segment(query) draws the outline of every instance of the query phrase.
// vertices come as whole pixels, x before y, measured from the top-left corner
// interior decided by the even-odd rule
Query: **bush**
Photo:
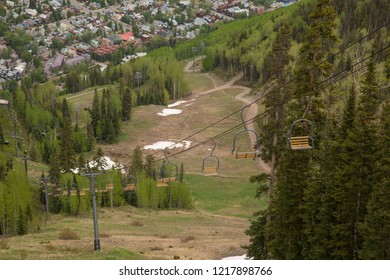
[[[64,240],[79,240],[80,238],[78,234],[73,230],[69,228],[66,228],[62,230],[59,236],[59,239]]]
[[[190,241],[195,240],[195,237],[193,236],[189,236],[181,238],[181,242],[183,243],[186,243]]]
[[[0,249],[7,250],[10,248],[8,244],[5,240],[1,240],[0,243]]]

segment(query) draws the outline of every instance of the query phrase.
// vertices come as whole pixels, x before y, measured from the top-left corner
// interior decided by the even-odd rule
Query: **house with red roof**
[[[129,42],[134,41],[134,36],[133,32],[127,32],[123,34],[119,34],[118,36],[125,42]]]

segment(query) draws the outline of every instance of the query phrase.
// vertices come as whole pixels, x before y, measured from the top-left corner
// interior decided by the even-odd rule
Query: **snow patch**
[[[190,141],[183,141],[180,143],[178,143],[170,141],[159,141],[155,143],[150,145],[147,145],[142,148],[145,150],[162,150],[166,148],[170,149],[175,148],[183,148],[188,149],[191,145],[192,142]]]
[[[101,168],[99,169],[102,170],[110,170],[113,168],[117,170],[121,170],[122,173],[125,173],[124,168],[119,162],[117,162],[113,161],[110,157],[106,156],[105,156],[101,158],[100,159],[99,161],[103,163]],[[85,165],[88,166],[91,168],[94,168],[97,164],[97,162],[95,161],[90,161]],[[71,169],[72,172],[76,174],[78,174],[80,170],[78,169],[80,168],[74,168],[76,169]]]
[[[174,103],[168,105],[167,107],[170,108],[178,106],[182,104],[190,102],[194,102],[195,100],[195,98],[192,99],[188,101],[182,100],[177,101]],[[186,106],[188,106],[187,104]]]
[[[184,103],[186,103],[189,101],[180,100],[182,101],[178,101],[172,104],[170,104],[166,107],[170,108],[178,106]]]
[[[160,113],[156,113],[161,116],[165,116],[172,115],[181,114],[182,110],[176,109],[162,109],[164,110]]]
[[[189,104],[183,105],[187,107],[193,105],[195,103],[191,103]]]
[[[241,256],[234,256],[222,258],[222,260],[248,260],[251,258],[248,258],[245,254]]]

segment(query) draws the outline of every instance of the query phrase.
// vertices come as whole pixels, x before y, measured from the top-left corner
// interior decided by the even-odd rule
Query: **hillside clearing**
[[[97,254],[93,252],[93,222],[91,213],[86,213],[79,217],[68,217],[60,215],[51,215],[49,221],[31,234],[1,239],[3,245],[0,249],[0,259],[193,259],[215,259],[246,254],[242,246],[248,243],[248,238],[245,234],[252,213],[265,206],[265,199],[258,200],[254,198],[256,185],[248,182],[251,175],[258,174],[261,170],[253,160],[236,161],[231,154],[233,137],[237,131],[233,131],[216,140],[217,146],[214,153],[220,160],[220,176],[204,178],[201,174],[202,159],[211,153],[212,143],[207,143],[192,150],[169,158],[173,162],[179,165],[183,162],[186,174],[185,179],[189,186],[194,200],[195,209],[186,211],[177,210],[155,211],[124,206],[117,208],[99,208],[99,224],[101,251]],[[133,110],[132,121],[125,125],[119,142],[112,145],[101,145],[106,156],[128,166],[131,154],[136,146],[143,148],[144,155],[153,154],[157,160],[163,157],[162,150],[145,149],[150,145],[184,138],[225,116],[240,109],[243,104],[237,101],[236,96],[243,92],[243,87],[231,87],[233,81],[227,84],[212,78],[212,74],[186,73],[192,88],[193,95],[184,100],[170,104],[177,110],[181,110],[181,114],[162,116],[157,114],[167,107],[154,105],[137,107]],[[194,145],[241,123],[239,113],[234,115],[189,139],[188,143]],[[94,92],[87,92],[78,98],[72,98],[72,106],[87,106]],[[64,231],[74,232],[77,238],[64,240],[59,237]],[[180,151],[183,147],[169,149],[168,156]]]

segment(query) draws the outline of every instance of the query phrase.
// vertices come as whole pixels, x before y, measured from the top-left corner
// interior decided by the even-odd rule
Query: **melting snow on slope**
[[[122,170],[123,173],[124,171],[123,166],[118,162],[113,161],[110,157],[106,156],[105,155],[102,159],[101,157],[101,162],[105,162],[104,163],[102,167],[103,170],[110,170],[113,168]],[[87,163],[89,164],[90,168],[92,168],[96,166],[96,162],[95,161],[91,161]],[[79,169],[77,168],[73,169],[71,169],[72,172],[77,174],[79,173]]]
[[[248,257],[245,255],[241,255],[243,256],[235,256],[222,258],[222,260],[248,260]]]
[[[142,148],[145,150],[162,150],[166,148],[172,149],[173,148],[180,148],[184,147],[186,149],[190,147],[191,143],[191,141],[182,141],[182,143],[177,143],[170,141],[159,141],[151,145],[147,145]]]
[[[172,104],[170,104],[166,107],[170,108],[178,106],[184,103],[186,103],[189,101],[180,100],[182,101],[178,101]]]
[[[176,109],[162,109],[164,110],[160,113],[157,113],[158,115],[163,116],[174,115],[179,114],[183,111],[182,110]]]
[[[195,101],[195,98],[192,99],[188,101],[182,100],[176,102],[172,104],[170,104],[166,107],[170,108],[178,106],[184,103],[191,102]]]

